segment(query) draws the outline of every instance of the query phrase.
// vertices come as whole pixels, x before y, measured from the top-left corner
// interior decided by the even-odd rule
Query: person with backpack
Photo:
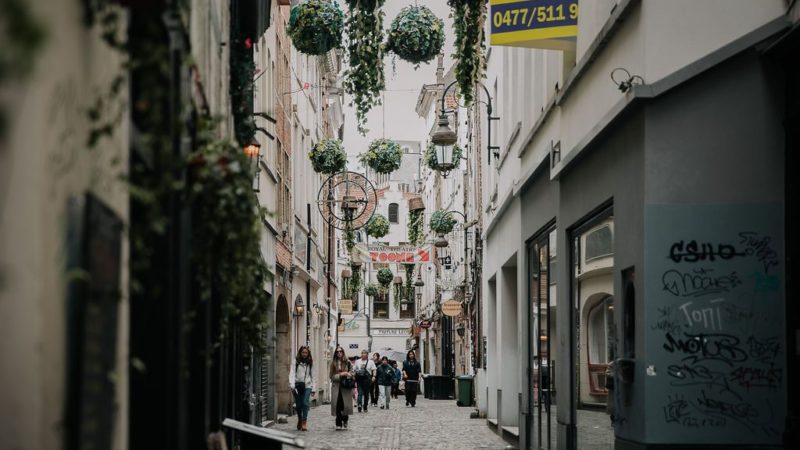
[[[406,406],[415,407],[421,367],[419,363],[416,359],[415,352],[411,349],[407,354],[407,358],[403,365],[402,373],[405,384]]]
[[[367,412],[368,410],[369,399],[372,386],[372,379],[375,373],[376,367],[373,361],[368,358],[369,354],[367,350],[362,350],[360,359],[355,362],[354,369],[358,390],[357,404],[358,406],[358,412]]]
[[[331,394],[331,414],[336,417],[336,429],[347,429],[349,416],[353,414],[353,403],[352,390],[355,386],[352,363],[347,359],[343,347],[337,346],[334,352],[334,356],[329,368],[329,376],[332,383]]]
[[[391,389],[394,382],[395,374],[394,368],[389,365],[388,359],[385,355],[381,360],[381,363],[376,370],[377,374],[377,382],[379,389],[379,397],[380,409],[389,409],[389,405],[391,396]]]
[[[306,346],[301,346],[298,351],[295,362],[291,367],[289,377],[289,384],[294,396],[297,413],[298,417],[297,430],[307,431],[307,420],[309,409],[311,396],[315,394],[315,383],[313,375],[313,359],[311,355],[310,348]]]

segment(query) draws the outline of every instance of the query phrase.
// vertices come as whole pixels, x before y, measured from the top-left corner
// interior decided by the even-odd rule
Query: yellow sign
[[[353,301],[350,299],[343,299],[339,300],[339,312],[344,315],[351,315],[353,311]]]
[[[460,315],[462,311],[462,307],[460,302],[453,300],[449,300],[442,303],[441,307],[442,313],[446,315],[455,317]]]
[[[491,25],[490,45],[497,45],[560,50],[574,50],[577,33],[578,10],[578,0],[491,0],[491,7],[489,18]]]

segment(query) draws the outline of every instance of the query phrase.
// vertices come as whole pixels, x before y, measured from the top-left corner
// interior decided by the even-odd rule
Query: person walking
[[[290,368],[289,381],[290,388],[294,395],[295,403],[298,417],[297,430],[307,431],[307,420],[309,409],[311,396],[315,394],[315,383],[313,375],[313,359],[311,355],[310,348],[306,346],[301,346],[298,351],[295,362]]]
[[[403,364],[402,375],[405,382],[405,386],[406,406],[415,407],[421,369],[419,362],[416,359],[415,351],[411,350],[407,354],[407,359]]]
[[[371,402],[372,406],[377,406],[379,397],[379,387],[376,382],[374,374],[373,375],[371,394]],[[376,369],[381,363],[381,359],[380,354],[377,352],[373,354],[373,358],[372,360]]]
[[[379,387],[379,391],[380,409],[389,409],[389,405],[391,396],[391,389],[394,382],[395,375],[394,368],[389,365],[388,359],[385,355],[381,361],[381,362],[376,371],[377,373],[376,380]]]
[[[376,367],[373,361],[369,359],[369,355],[367,350],[361,350],[361,358],[356,361],[354,365],[354,371],[358,388],[358,395],[357,400],[358,412],[367,412],[372,384],[372,379],[375,373]]]
[[[396,361],[391,364],[395,373],[394,380],[392,387],[392,398],[397,399],[399,395],[399,383],[402,378],[402,373],[398,366]]]
[[[347,429],[349,416],[353,414],[353,401],[352,390],[355,386],[355,382],[352,370],[352,363],[348,360],[342,347],[337,346],[335,350],[333,359],[329,368],[329,376],[332,383],[331,400],[331,414],[336,417],[336,429]]]

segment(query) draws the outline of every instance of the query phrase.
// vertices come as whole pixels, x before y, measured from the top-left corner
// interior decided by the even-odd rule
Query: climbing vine
[[[383,37],[384,33],[383,26],[384,13],[382,9],[385,0],[346,0],[349,7],[346,22],[346,29],[348,37],[347,53],[348,57],[348,67],[344,75],[344,88],[347,94],[352,97],[351,105],[355,106],[358,131],[364,136],[369,131],[365,128],[366,120],[366,115],[372,107],[381,103],[381,92],[385,86],[385,80],[383,60],[384,52]]]

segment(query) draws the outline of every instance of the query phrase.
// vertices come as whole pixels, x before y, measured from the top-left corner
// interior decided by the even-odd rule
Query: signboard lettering
[[[490,20],[491,24],[491,44],[560,50],[570,50],[574,48],[577,34],[577,24],[579,11],[578,0],[491,0]]]
[[[423,247],[407,246],[393,246],[371,245],[367,247],[367,252],[372,262],[378,263],[424,264],[432,262],[433,247],[429,245]]]

